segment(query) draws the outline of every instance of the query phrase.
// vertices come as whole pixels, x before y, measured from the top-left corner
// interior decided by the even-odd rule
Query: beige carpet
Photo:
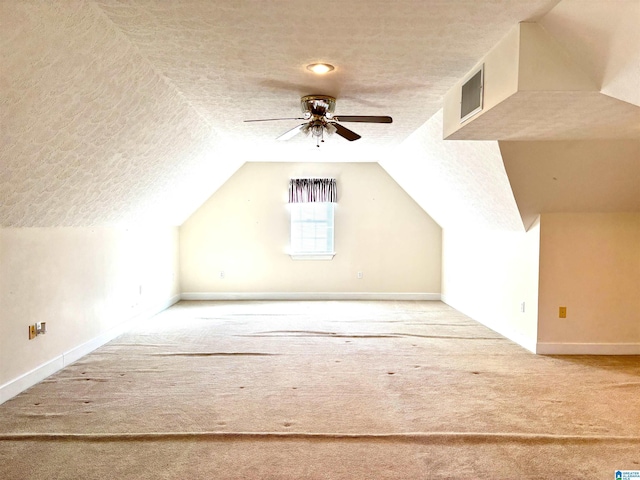
[[[5,479],[192,479],[403,479],[412,478],[611,479],[617,469],[640,470],[640,357],[545,357],[532,354],[439,302],[182,302],[13,399],[0,406],[0,478]]]

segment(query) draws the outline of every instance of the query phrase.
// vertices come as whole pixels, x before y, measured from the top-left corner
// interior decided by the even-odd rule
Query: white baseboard
[[[83,344],[76,347],[62,355],[64,359],[64,366],[69,365],[96,349],[117,337],[125,333],[132,328],[138,323],[146,320],[154,316],[176,303],[181,299],[179,294],[157,304],[95,338]]]
[[[537,342],[535,338],[530,338],[515,331],[504,325],[498,324],[491,324],[474,319],[480,323],[524,348],[532,353],[537,353]]]
[[[488,326],[498,333],[524,348],[532,353],[537,353],[537,342],[535,338],[530,338],[517,332],[515,332],[507,328],[493,328],[490,326]]]
[[[74,362],[96,349],[112,340],[130,329],[138,323],[152,317],[180,300],[180,295],[175,295],[169,299],[150,308],[89,341],[77,346],[11,381],[0,386],[0,404],[1,404]]]
[[[538,342],[536,348],[536,353],[544,355],[640,355],[640,343],[565,343],[543,342]]]
[[[450,304],[445,294],[441,296],[443,302],[463,313],[535,354],[546,355],[640,355],[640,343],[596,343],[542,342],[524,336],[511,330],[503,325],[492,324],[478,319],[461,310],[454,305]]]
[[[0,387],[0,405],[10,399],[53,374],[64,367],[64,361],[63,354],[44,364],[43,364]]]
[[[402,300],[440,301],[440,293],[398,293],[376,292],[186,292],[181,295],[181,300],[295,300]]]
[[[442,302],[448,305],[473,319],[474,320],[515,343],[521,346],[532,353],[537,353],[537,341],[535,338],[531,338],[513,330],[503,324],[498,324],[489,322],[485,322],[461,310],[448,302],[446,296],[442,294]]]

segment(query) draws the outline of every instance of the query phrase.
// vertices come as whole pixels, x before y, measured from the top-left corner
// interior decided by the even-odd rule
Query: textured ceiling
[[[0,8],[0,226],[79,226],[129,224],[180,224],[246,161],[383,161],[387,169],[416,199],[424,198],[416,171],[435,186],[450,185],[451,190],[441,189],[460,223],[477,221],[512,230],[520,221],[496,142],[453,142],[447,147],[436,130],[444,94],[518,22],[539,20],[576,57],[614,102],[637,100],[633,16],[638,0],[562,0],[537,0],[313,1],[101,0],[67,0],[55,3],[37,0],[2,0]],[[275,138],[298,122],[243,123],[244,119],[298,116],[300,95],[317,93],[337,96],[336,114],[393,116],[392,125],[348,124],[364,138],[353,143],[334,136],[318,149],[311,138],[297,138],[289,142],[275,142]],[[614,114],[603,117],[594,111],[582,129],[557,138],[635,134],[628,122],[620,124],[617,104]],[[517,136],[508,115],[495,119],[493,139],[497,128],[509,138],[532,139],[548,130],[549,116],[539,115],[519,127]],[[337,69],[323,78],[314,76],[303,67],[318,60],[333,63]],[[435,217],[445,216],[444,201],[430,198],[420,204]],[[591,37],[608,43],[604,46],[590,41]],[[475,160],[464,164],[465,155]]]
[[[233,159],[221,159],[212,155],[217,136],[173,85],[169,84],[101,12],[90,2],[32,2],[0,1],[0,52],[2,56],[0,179],[0,226],[70,226],[126,223],[177,224],[203,202],[215,188],[233,173]]]
[[[313,161],[375,161],[389,155],[390,151],[440,109],[444,92],[517,22],[535,20],[555,5],[558,0],[510,0],[352,1],[294,2],[175,0],[66,0],[60,3],[37,0],[5,0],[0,3],[0,226],[69,226],[144,223],[180,224],[246,160]],[[300,94],[328,93],[338,97],[337,114],[393,115],[393,125],[352,125],[364,138],[352,143],[333,137],[318,150],[309,137],[282,144],[273,139],[293,125],[289,122],[243,124],[244,119],[298,115]],[[305,70],[306,63],[330,61],[337,69],[322,79]]]
[[[398,150],[395,157],[380,162],[381,166],[391,175],[441,227],[455,229],[476,229],[508,231],[523,231],[524,229],[503,163],[497,141],[442,141],[443,120],[441,110],[409,137]]]
[[[321,93],[338,97],[336,114],[392,115],[393,125],[352,125],[364,137],[356,144],[359,149],[390,147],[398,144],[440,108],[442,97],[456,79],[461,75],[517,22],[543,14],[558,1],[464,0],[396,1],[348,1],[339,0],[282,2],[246,1],[241,2],[179,1],[147,1],[143,2],[96,0],[97,4],[124,35],[184,97],[214,129],[255,160],[274,147],[273,139],[299,122],[243,123],[244,119],[300,116],[299,99],[301,95]],[[312,139],[301,137],[281,148],[276,157],[299,160],[302,153],[314,147]],[[306,64],[324,60],[336,66],[336,71],[320,78],[305,69]],[[330,152],[340,161],[359,154],[337,137],[333,143],[345,148]]]

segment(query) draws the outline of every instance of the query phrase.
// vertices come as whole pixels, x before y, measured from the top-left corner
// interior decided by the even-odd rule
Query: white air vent
[[[484,64],[476,72],[472,74],[462,86],[461,91],[461,105],[460,124],[482,110],[483,106],[484,76]]]

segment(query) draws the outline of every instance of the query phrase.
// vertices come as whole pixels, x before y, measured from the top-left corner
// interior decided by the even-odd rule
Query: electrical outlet
[[[567,318],[567,307],[561,306],[559,308],[559,318]]]
[[[29,340],[33,339],[40,334],[45,334],[46,332],[46,322],[37,322],[33,325],[29,325],[28,330],[29,328]]]
[[[357,272],[357,279],[363,279],[363,272]]]
[[[224,271],[220,271],[219,275],[220,279],[224,279],[225,277],[225,273]]]
[[[525,302],[521,302],[521,312],[524,313],[525,311]]]

